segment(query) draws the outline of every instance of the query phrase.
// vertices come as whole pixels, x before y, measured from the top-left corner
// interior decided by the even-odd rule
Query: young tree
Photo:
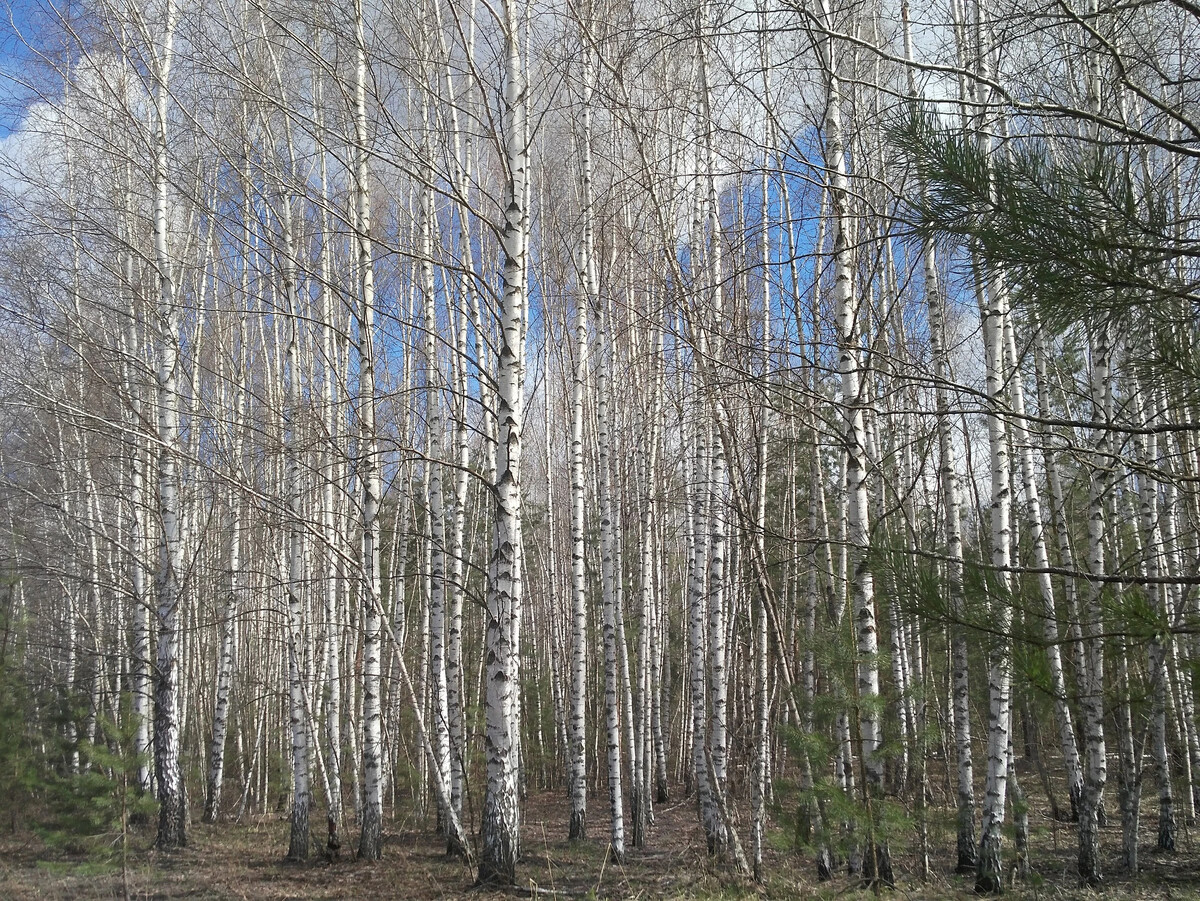
[[[499,344],[496,365],[498,435],[495,478],[492,484],[495,508],[486,623],[486,732],[487,784],[481,823],[481,845],[478,878],[480,885],[512,885],[519,851],[519,826],[516,743],[519,726],[514,665],[520,649],[513,646],[522,612],[523,584],[521,565],[522,526],[521,455],[524,406],[522,380],[527,310],[527,259],[529,236],[528,183],[529,151],[527,124],[528,88],[522,56],[521,10],[518,0],[505,0],[500,10],[504,68],[502,100],[503,198],[502,252],[504,256],[501,286]]]
[[[153,51],[154,134],[152,139],[154,184],[153,211],[154,262],[159,284],[157,312],[159,337],[156,404],[158,452],[158,496],[162,522],[161,560],[157,582],[157,640],[154,731],[156,782],[160,806],[157,844],[165,850],[176,849],[186,844],[187,809],[180,761],[179,618],[184,588],[185,566],[180,487],[180,464],[179,387],[181,306],[178,295],[177,266],[172,254],[170,227],[171,219],[169,137],[170,83],[178,11],[174,0],[166,0],[160,46]]]

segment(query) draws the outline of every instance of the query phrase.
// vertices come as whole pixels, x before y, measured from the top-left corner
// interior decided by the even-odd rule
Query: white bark
[[[243,515],[241,498],[235,494],[230,505],[230,520],[227,556],[229,571],[228,593],[222,613],[219,657],[209,758],[208,789],[204,818],[207,823],[216,822],[220,812],[230,702],[237,654],[237,627],[242,586],[241,557]],[[244,354],[245,323],[243,315],[239,320],[232,365],[236,372],[233,388],[233,417],[230,429],[230,454],[236,468],[240,466],[243,450],[243,423],[245,408],[245,378],[246,362]],[[242,296],[248,300],[248,265],[243,267],[242,282]]]
[[[569,838],[574,841],[585,840],[587,831],[586,736],[587,644],[587,601],[585,557],[585,491],[583,442],[585,385],[587,378],[588,318],[587,296],[582,289],[576,293],[575,316],[575,354],[571,406],[570,446],[572,565],[572,628],[569,732],[570,736],[570,813]],[[586,271],[589,264],[585,262],[581,269]]]
[[[1107,757],[1104,726],[1106,685],[1104,680],[1105,660],[1102,615],[1102,582],[1091,582],[1083,605],[1081,625],[1084,651],[1084,665],[1081,677],[1081,704],[1086,754],[1083,793],[1080,811],[1078,868],[1081,881],[1091,886],[1102,881],[1098,834],[1100,810],[1107,777]],[[1089,483],[1088,512],[1088,568],[1093,575],[1102,576],[1106,571],[1105,549],[1107,526],[1105,506],[1109,490],[1110,432],[1102,427],[1096,430],[1096,465]],[[1110,359],[1111,347],[1106,328],[1101,328],[1093,337],[1090,377],[1094,416],[1098,422],[1109,421],[1111,410]]]
[[[180,489],[180,426],[179,421],[180,309],[177,299],[176,269],[171,255],[168,140],[169,78],[173,58],[176,16],[175,0],[168,0],[162,47],[155,55],[154,92],[155,113],[154,148],[154,253],[159,285],[157,318],[159,322],[160,340],[157,379],[158,494],[162,528],[161,562],[157,581],[157,636],[154,735],[156,781],[160,806],[157,845],[166,850],[186,845],[187,812],[180,761],[179,620],[185,562]]]
[[[963,545],[960,514],[961,498],[954,452],[950,404],[946,387],[950,375],[945,343],[945,324],[943,298],[933,257],[933,248],[930,244],[925,250],[926,294],[930,317],[931,345],[935,362],[935,402],[937,410],[943,524],[948,560],[946,570],[949,597],[952,712],[956,753],[957,822],[956,873],[974,872],[976,861],[975,831],[974,827],[975,807],[967,635],[962,621],[966,612],[963,594]]]
[[[754,660],[754,699],[756,751],[752,786],[752,823],[751,838],[753,875],[756,882],[765,883],[764,856],[771,738],[769,687],[769,653],[766,594],[760,591],[754,613],[752,656]],[[761,207],[760,254],[762,297],[761,330],[761,375],[765,391],[771,376],[772,291],[770,233],[770,184],[765,165],[760,180]],[[769,414],[765,400],[757,411],[757,440],[756,444],[754,514],[752,540],[755,546],[752,552],[759,560],[766,561],[766,509],[769,432]],[[768,57],[765,40],[760,45],[765,97],[770,97]],[[765,23],[765,13],[760,5],[757,18],[761,26]]]
[[[690,718],[692,763],[692,772],[701,819],[709,845],[713,851],[719,816],[711,793],[706,756],[707,738],[707,685],[705,625],[707,619],[708,535],[707,527],[710,489],[709,428],[706,417],[700,416],[696,420],[692,451],[689,508],[689,533],[690,537],[688,597],[689,637],[689,671],[691,702]]]
[[[833,236],[833,290],[839,359],[840,395],[844,419],[846,551],[852,570],[853,608],[858,660],[855,693],[858,703],[860,750],[870,793],[883,791],[884,762],[877,752],[883,739],[875,703],[879,695],[878,645],[873,576],[867,559],[870,531],[867,481],[866,412],[858,319],[858,304],[854,296],[850,196],[841,113],[842,94],[832,12],[828,0],[823,0],[821,9],[829,34],[820,42],[826,79],[825,146]],[[878,836],[869,833],[865,858],[869,878],[892,882],[887,844]]]
[[[447,586],[443,494],[442,441],[444,428],[441,392],[441,373],[438,357],[436,299],[433,263],[434,230],[435,226],[432,189],[424,186],[420,193],[420,279],[424,319],[424,351],[426,371],[426,427],[428,454],[425,464],[428,484],[429,592],[430,683],[432,690],[433,748],[436,768],[449,775],[451,758],[446,655],[446,610]],[[448,814],[438,802],[438,834],[446,833]],[[432,184],[431,150],[426,146],[427,180]],[[424,128],[428,131],[428,111],[423,105]]]
[[[1001,888],[1003,876],[1001,859],[1002,829],[1006,813],[1008,758],[1011,724],[1011,653],[1009,644],[1012,619],[1012,610],[1009,592],[1011,581],[1011,497],[1008,435],[1005,422],[999,411],[1006,406],[1007,367],[1005,363],[1004,322],[1007,315],[1006,294],[998,279],[989,279],[977,266],[976,281],[982,315],[985,347],[986,388],[992,411],[988,417],[989,448],[991,463],[991,503],[990,522],[991,562],[996,571],[997,594],[991,599],[993,639],[988,652],[988,743],[984,809],[976,874],[976,886],[978,891],[995,892]]]
[[[631,804],[634,847],[644,847],[648,828],[653,819],[650,784],[655,756],[654,715],[654,691],[658,682],[657,649],[653,637],[654,615],[656,605],[654,524],[657,506],[659,424],[662,413],[662,398],[660,376],[663,335],[661,329],[653,328],[650,342],[653,346],[651,362],[653,386],[651,392],[649,433],[645,436],[640,455],[643,465],[639,478],[642,488],[639,548],[639,579],[640,599],[638,653],[637,743]]]
[[[622,862],[625,854],[622,782],[620,694],[618,663],[618,638],[619,620],[617,554],[611,480],[611,453],[610,390],[612,359],[609,310],[606,305],[600,314],[599,345],[600,358],[597,373],[597,436],[599,481],[602,603],[603,607],[603,640],[605,667],[605,688],[604,695],[607,778],[611,822],[610,835],[610,852],[615,862]]]
[[[359,470],[362,528],[361,588],[363,633],[362,762],[364,796],[361,809],[360,859],[375,860],[381,857],[383,785],[383,762],[380,663],[382,616],[379,515],[381,495],[380,462],[375,417],[375,299],[370,210],[366,98],[367,64],[362,0],[355,0],[355,25],[357,58],[354,88],[355,171],[354,186],[356,219],[355,228],[359,290],[357,323],[359,368]]]
[[[1049,570],[1050,563],[1033,450],[1033,440],[1028,427],[1022,381],[1018,374],[1011,382],[1013,445],[1018,451],[1025,498],[1025,509],[1029,539],[1033,547],[1033,566],[1039,570],[1037,580],[1043,607],[1043,629],[1051,689],[1066,773],[1072,812],[1077,815],[1082,788],[1082,772],[1071,711],[1068,705],[1066,681],[1063,667],[1053,586]],[[1011,314],[1006,318],[1004,330],[1006,353],[1014,363],[1018,358]]]
[[[293,796],[288,860],[307,861],[310,852],[309,817],[311,801],[309,742],[309,715],[306,694],[306,681],[309,675],[302,656],[307,645],[304,626],[307,609],[300,591],[304,580],[304,528],[302,501],[303,489],[297,420],[300,414],[300,388],[299,355],[300,324],[294,258],[294,243],[292,235],[292,211],[290,199],[285,196],[281,204],[280,223],[283,235],[282,286],[288,309],[287,337],[284,366],[287,394],[285,412],[285,488],[288,512],[287,533],[288,570],[286,584],[287,606],[287,647],[291,740],[291,759]]]
[[[134,259],[131,250],[122,253],[122,269],[128,307],[128,320],[122,345],[124,357],[123,371],[124,389],[129,401],[128,453],[129,487],[128,557],[130,597],[129,602],[133,620],[130,668],[131,713],[136,723],[133,747],[138,758],[137,785],[141,792],[148,793],[152,790],[151,697],[150,646],[150,601],[147,590],[146,555],[146,514],[148,494],[145,482],[147,453],[143,445],[142,422],[145,392],[134,360],[141,358],[142,343],[138,333],[139,316],[134,291]],[[129,188],[131,174],[126,166],[125,216],[121,223],[126,240],[132,241],[132,199]]]
[[[338,464],[339,457],[338,427],[341,398],[336,383],[338,378],[332,282],[333,271],[331,242],[333,238],[328,201],[329,194],[327,153],[320,150],[321,246],[319,261],[321,345],[321,394],[323,439],[321,457],[320,523],[325,634],[325,714],[324,733],[328,777],[326,853],[332,857],[340,851],[343,814],[342,778],[342,730],[341,644],[343,637],[339,558],[345,548],[337,523]],[[314,116],[319,134],[323,134],[322,81],[318,74],[315,78]]]
[[[517,692],[513,625],[519,621],[523,595],[520,547],[522,543],[521,450],[523,422],[522,383],[527,295],[526,265],[529,231],[526,184],[528,179],[529,155],[526,127],[527,91],[522,64],[518,0],[505,0],[503,11],[505,74],[502,102],[505,163],[502,290],[501,294],[496,403],[498,435],[495,478],[492,482],[495,507],[494,538],[487,601],[485,649],[486,659],[486,736],[487,784],[481,823],[481,847],[478,880],[481,885],[513,885],[519,846],[519,823],[517,779]]]
[[[1157,846],[1159,851],[1174,851],[1176,843],[1174,806],[1167,722],[1168,695],[1170,690],[1167,653],[1169,638],[1155,633],[1149,645],[1151,709],[1150,722],[1151,738],[1159,796]],[[1164,562],[1160,524],[1158,487],[1148,474],[1158,465],[1158,437],[1152,432],[1134,438],[1142,469],[1137,472],[1136,477],[1145,565],[1147,599],[1151,609],[1161,622],[1172,622],[1166,588],[1157,581],[1163,574]],[[1135,425],[1145,427],[1148,421],[1144,410],[1148,404],[1153,412],[1153,400],[1146,397],[1152,392],[1142,387],[1142,408],[1136,412]],[[1132,785],[1124,791],[1136,790]]]

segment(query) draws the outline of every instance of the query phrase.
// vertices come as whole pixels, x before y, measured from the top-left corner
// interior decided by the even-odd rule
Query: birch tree
[[[375,290],[371,232],[371,205],[369,185],[369,144],[366,100],[367,64],[364,12],[361,0],[355,6],[356,67],[353,86],[355,235],[357,250],[358,306],[357,310],[359,459],[358,464],[362,542],[360,594],[362,601],[363,647],[362,769],[364,777],[359,856],[369,860],[380,859],[383,810],[380,658],[382,643],[382,595],[380,565],[380,511],[381,491],[380,460],[375,414]]]
[[[158,496],[162,522],[161,562],[157,582],[157,637],[154,736],[156,778],[160,807],[157,845],[168,850],[185,846],[187,813],[180,759],[178,666],[179,650],[178,621],[184,586],[184,554],[179,476],[179,426],[180,306],[177,294],[177,266],[172,257],[170,232],[169,81],[173,59],[177,9],[173,0],[167,1],[160,47],[154,50],[154,210],[154,258],[159,284],[157,316],[160,330],[157,380]]]
[[[528,97],[522,56],[521,11],[517,0],[506,0],[501,9],[504,69],[501,134],[504,166],[502,247],[503,255],[499,345],[496,363],[498,443],[493,491],[495,511],[486,622],[486,731],[487,785],[481,822],[481,845],[478,880],[481,885],[513,885],[519,848],[516,741],[520,720],[514,717],[517,687],[513,682],[514,626],[520,617],[523,594],[520,547],[522,540],[521,453],[524,404],[522,378],[527,308],[527,259],[529,232],[528,190],[529,149],[526,118]]]

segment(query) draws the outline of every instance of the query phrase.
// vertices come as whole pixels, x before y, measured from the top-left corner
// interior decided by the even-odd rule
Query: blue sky
[[[33,39],[32,23],[41,16],[37,0],[6,0],[0,10],[0,102],[0,138],[8,136],[17,126],[29,101],[29,91],[22,83],[22,74],[29,64],[31,54],[23,41]]]

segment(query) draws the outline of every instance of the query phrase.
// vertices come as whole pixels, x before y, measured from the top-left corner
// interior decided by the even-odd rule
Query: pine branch
[[[1200,294],[1192,263],[1200,256],[1200,242],[1182,236],[1172,216],[1165,186],[1132,174],[1138,163],[1128,148],[1082,143],[1054,148],[1044,139],[1012,139],[995,155],[971,134],[943,127],[933,113],[916,105],[892,132],[892,141],[911,164],[924,190],[908,204],[915,236],[950,249],[967,249],[987,270],[1006,274],[1015,302],[1033,310],[1049,328],[1060,332],[1076,325],[1116,327],[1125,335],[1142,374],[1155,381],[1179,380],[1194,387],[1200,383],[1200,338],[1197,334]]]

